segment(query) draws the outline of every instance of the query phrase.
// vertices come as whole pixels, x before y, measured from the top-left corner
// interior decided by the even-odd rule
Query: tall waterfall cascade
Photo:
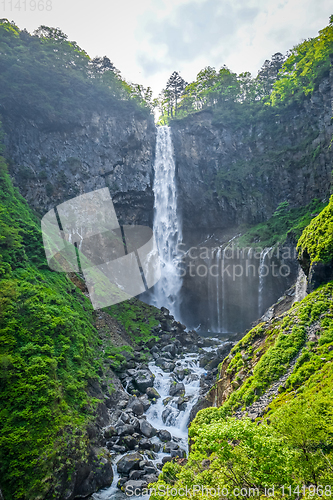
[[[155,202],[154,203],[154,218],[153,229],[156,242],[159,253],[161,268],[161,278],[154,288],[153,293],[152,303],[159,308],[163,306],[167,308],[176,319],[179,319],[179,294],[182,284],[181,274],[177,267],[177,254],[178,246],[182,240],[182,228],[181,221],[177,204],[177,191],[175,165],[170,126],[161,126],[157,128],[156,152],[154,168],[155,174],[153,188]]]

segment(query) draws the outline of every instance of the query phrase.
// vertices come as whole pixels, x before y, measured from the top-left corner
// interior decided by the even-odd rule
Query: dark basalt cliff
[[[171,123],[178,179],[179,203],[182,212],[184,231],[197,232],[196,241],[216,229],[234,229],[243,224],[255,224],[270,217],[280,202],[287,200],[291,207],[304,206],[314,198],[327,199],[330,191],[333,150],[330,146],[333,133],[332,117],[333,75],[332,71],[330,77],[324,80],[311,97],[300,103],[281,108],[269,108],[250,117],[245,124],[225,123],[208,110]],[[122,224],[132,223],[152,225],[153,215],[153,195],[152,188],[156,130],[152,118],[131,109],[116,109],[112,112],[86,114],[86,118],[79,123],[49,127],[46,123],[8,112],[4,108],[2,112],[3,126],[5,131],[6,155],[12,165],[10,173],[19,189],[30,205],[42,214],[54,206],[80,194],[108,186]]]
[[[152,185],[153,177],[153,167],[156,131],[152,117],[136,111],[116,108],[113,112],[96,112],[88,115],[80,123],[68,124],[68,126],[53,124],[52,128],[44,122],[2,111],[3,126],[5,133],[6,155],[10,162],[11,168],[10,172],[15,184],[31,206],[42,215],[56,205],[81,194],[105,187],[109,187],[120,222],[124,224],[134,223],[152,225],[153,201]]]
[[[330,77],[322,81],[318,89],[307,99],[300,103],[280,108],[268,108],[250,117],[245,124],[232,123],[228,125],[209,111],[204,111],[180,120],[172,122],[172,131],[179,185],[179,200],[183,215],[184,230],[189,230],[234,228],[244,223],[255,224],[263,221],[270,217],[279,203],[288,200],[291,208],[307,205],[313,198],[328,199],[330,192],[333,150],[330,146],[333,133],[332,119],[333,71]]]

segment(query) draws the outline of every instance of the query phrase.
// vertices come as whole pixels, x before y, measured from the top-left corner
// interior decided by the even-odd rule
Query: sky
[[[69,40],[75,40],[91,57],[107,55],[127,81],[151,87],[155,97],[163,89],[171,73],[177,70],[187,82],[193,81],[200,70],[207,66],[212,66],[218,69],[225,64],[233,71],[240,73],[248,70],[255,76],[265,60],[277,52],[284,53],[304,39],[317,36],[319,30],[326,26],[333,11],[332,0],[47,0],[0,0],[0,18],[6,18],[32,33],[40,24],[59,28],[68,35]]]

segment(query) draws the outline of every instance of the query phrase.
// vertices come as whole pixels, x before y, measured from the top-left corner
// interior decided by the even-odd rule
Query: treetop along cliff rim
[[[82,195],[65,202],[48,212],[41,221],[44,248],[50,268],[58,272],[82,272],[84,276],[89,292],[89,296],[94,309],[100,309],[126,300],[146,291],[154,285],[160,278],[160,264],[158,252],[152,230],[148,227],[135,225],[120,226],[108,188],[103,188]]]

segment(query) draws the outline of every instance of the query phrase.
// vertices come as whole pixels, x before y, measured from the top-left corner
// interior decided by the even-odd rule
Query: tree
[[[285,60],[285,56],[278,52],[273,55],[271,60],[265,60],[265,61],[262,67],[259,71],[256,79],[257,81],[260,97],[269,96],[271,93],[275,82],[278,78],[278,74]]]
[[[118,69],[114,66],[110,59],[106,56],[102,57],[95,57],[91,62],[92,65],[94,70],[98,73],[104,73],[107,71],[112,71],[117,74],[119,74],[120,73]]]
[[[171,113],[171,118],[177,114],[177,108],[179,99],[182,95],[187,85],[188,85],[186,81],[180,76],[178,72],[174,71],[170,77],[166,85],[166,92],[164,93],[166,97],[169,101],[169,106]]]
[[[58,28],[55,28],[49,27],[45,25],[42,25],[34,31],[34,35],[39,37],[40,38],[44,38],[56,41],[66,41],[69,37]]]

